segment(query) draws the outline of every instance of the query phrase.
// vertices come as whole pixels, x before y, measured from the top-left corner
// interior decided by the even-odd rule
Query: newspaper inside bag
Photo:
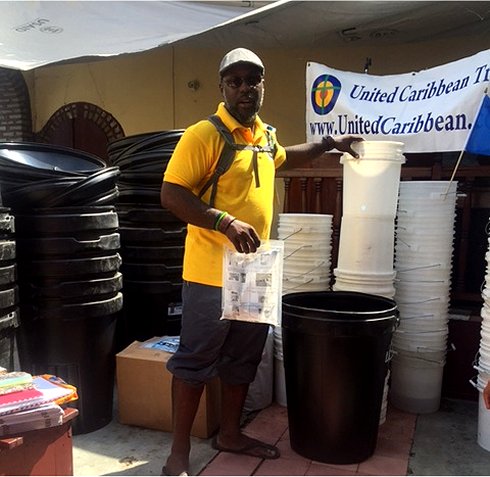
[[[246,254],[237,252],[225,246],[223,264],[222,319],[236,320],[269,324],[275,326],[279,326],[281,322],[282,285],[284,246],[283,241],[277,240],[268,240],[263,242],[255,253]]]

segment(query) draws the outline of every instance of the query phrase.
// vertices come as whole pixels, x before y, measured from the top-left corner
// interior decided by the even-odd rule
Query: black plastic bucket
[[[76,434],[83,434],[95,431],[110,423],[112,419],[115,359],[115,343],[114,338],[117,320],[120,312],[100,316],[96,313],[75,316],[67,309],[65,318],[59,313],[29,320],[21,309],[22,322],[17,338],[21,368],[32,374],[52,374],[60,377],[67,382],[77,387],[79,399],[68,405],[79,409],[79,417],[75,420],[72,431]]]
[[[362,462],[373,454],[376,446],[385,379],[388,367],[389,353],[392,335],[398,321],[396,303],[392,300],[379,296],[353,292],[302,292],[285,295],[282,299],[282,333],[290,439],[292,449],[304,457],[326,463],[339,464],[350,464]]]

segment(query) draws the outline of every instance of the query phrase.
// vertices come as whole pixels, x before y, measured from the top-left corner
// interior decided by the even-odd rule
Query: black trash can
[[[379,296],[355,292],[302,292],[285,295],[282,299],[282,333],[290,440],[292,449],[304,457],[326,463],[339,464],[350,464],[362,462],[373,454],[376,446],[385,379],[388,367],[390,343],[398,318],[396,303],[392,300]]]

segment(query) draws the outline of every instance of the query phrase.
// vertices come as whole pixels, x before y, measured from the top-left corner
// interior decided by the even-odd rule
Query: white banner
[[[308,142],[316,140],[326,135],[356,134],[367,140],[399,141],[405,143],[405,152],[431,152],[458,151],[463,149],[475,118],[485,90],[490,80],[490,49],[458,61],[418,72],[396,75],[379,76],[338,70],[316,63],[308,62],[306,73],[306,134]]]

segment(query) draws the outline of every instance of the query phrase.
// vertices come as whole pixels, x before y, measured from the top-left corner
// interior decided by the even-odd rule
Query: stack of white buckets
[[[328,290],[330,285],[332,223],[333,216],[325,214],[304,214],[284,213],[279,215],[278,222],[278,239],[284,241],[283,288],[283,294],[298,292],[315,291],[323,291]],[[286,395],[282,340],[282,331],[280,327],[274,327],[274,392],[276,402],[283,406],[287,404]]]
[[[335,281],[333,291],[356,291],[393,298],[395,292],[394,283],[395,275],[393,259],[395,230],[395,222],[401,166],[405,161],[403,154],[403,143],[383,141],[365,141],[354,144],[353,148],[357,151],[361,159],[356,159],[349,154],[343,154],[341,160],[343,167],[343,211],[340,234],[338,261],[337,267],[334,271]],[[387,368],[380,418],[380,424],[385,423],[388,398],[388,384],[391,371]]]
[[[473,383],[479,392],[479,402],[478,425],[477,441],[480,446],[490,452],[490,410],[486,409],[483,398],[483,391],[490,380],[490,236],[488,239],[489,247],[485,257],[487,263],[484,288],[482,292],[483,304],[481,311],[482,322],[481,327],[481,336],[478,361],[475,367],[478,371],[477,383]]]
[[[405,161],[403,154],[403,143],[384,141],[363,141],[352,145],[361,157],[357,160],[349,154],[342,154],[341,161],[343,168],[343,212],[341,225],[337,268],[334,270],[335,280],[333,291],[355,291],[379,295],[392,299],[395,293],[394,284],[395,273],[393,263],[395,221],[401,166]]]
[[[390,400],[395,407],[412,413],[428,413],[438,411],[440,404],[443,369],[445,362],[448,331],[448,314],[456,200],[457,183],[445,181],[405,181],[400,184],[395,255],[395,268],[397,273],[395,298],[400,315],[400,324],[394,334],[392,343],[394,355],[391,368]]]

